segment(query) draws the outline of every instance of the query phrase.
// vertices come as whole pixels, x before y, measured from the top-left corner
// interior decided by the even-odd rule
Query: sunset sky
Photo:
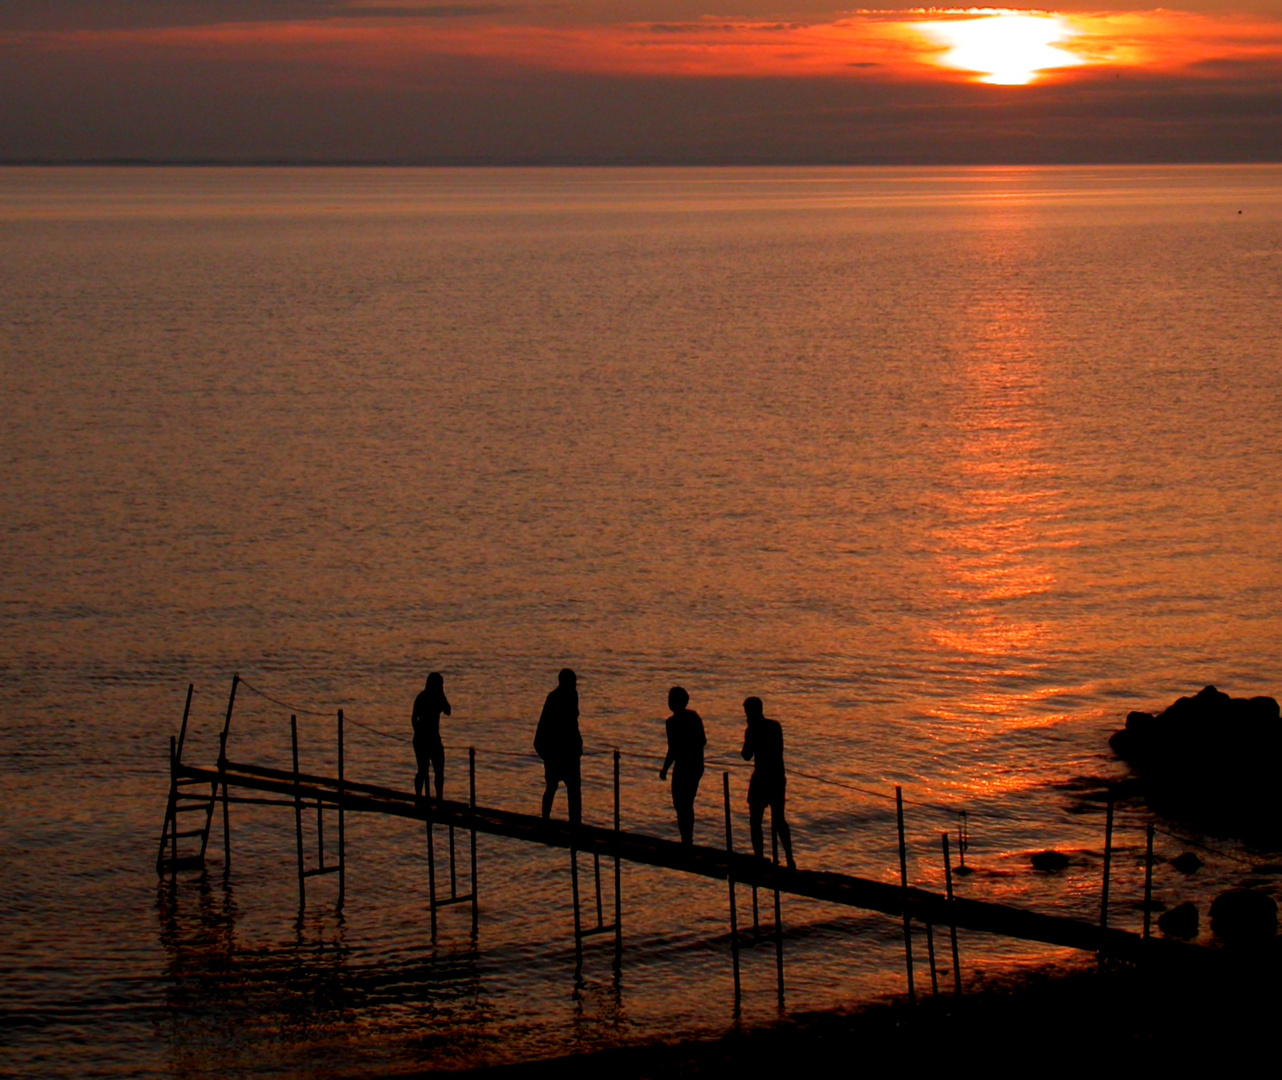
[[[1282,160],[1282,2],[1184,3],[1178,10],[1066,3],[1055,9],[833,8],[800,0],[563,0],[559,2],[440,3],[412,0],[0,0],[0,157],[7,160],[108,158],[503,163],[639,163],[1243,161]]]

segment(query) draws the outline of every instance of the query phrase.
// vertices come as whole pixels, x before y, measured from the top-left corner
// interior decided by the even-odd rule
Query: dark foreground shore
[[[1031,1070],[1056,1075],[1089,1075],[1156,1066],[1182,1069],[1266,1063],[1273,1069],[1282,1053],[1282,995],[1279,991],[1282,949],[1248,955],[1216,954],[1197,970],[1075,969],[1043,969],[1010,981],[990,984],[959,999],[949,995],[919,1000],[915,1008],[903,1000],[876,1003],[855,1010],[794,1015],[773,1025],[733,1031],[718,1039],[624,1047],[583,1055],[470,1070],[453,1076],[521,1080],[540,1078],[620,1080],[655,1077],[849,1075],[870,1069],[903,1071],[915,1075],[926,1069],[983,1068],[1001,1075]],[[401,1074],[399,1080],[444,1074],[421,1073]]]

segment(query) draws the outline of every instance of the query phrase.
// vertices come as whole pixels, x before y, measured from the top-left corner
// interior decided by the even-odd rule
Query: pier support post
[[[176,764],[181,764],[182,755],[192,699],[194,692],[194,684],[189,684],[187,692],[180,732],[177,741],[175,760]]]
[[[730,777],[728,771],[723,773],[723,785],[727,862],[727,879],[729,891],[729,906],[731,929],[731,943],[734,987],[734,1014],[736,1018],[740,1015],[741,1006],[740,956],[737,922],[733,853],[731,808],[730,795]]]
[[[224,851],[224,875],[229,874],[231,862],[229,799],[226,775],[227,758],[226,753],[227,742],[239,680],[238,674],[234,674],[223,729],[220,735],[219,771],[222,776],[222,800]]]
[[[171,876],[176,876],[178,853],[178,828],[176,808],[177,804],[177,791],[178,743],[172,735],[170,741],[170,773],[171,781],[166,818],[166,825],[170,832],[171,854]],[[160,865],[163,865],[163,850],[164,842],[162,837]],[[190,690],[187,701],[190,702]],[[186,717],[184,714],[184,729]]]
[[[1104,939],[1107,931],[1112,852],[1112,843],[1115,803],[1114,788],[1110,785],[1108,791],[1108,798],[1106,812],[1105,836],[1100,911],[1100,936],[1098,957],[1101,965],[1104,961],[1106,952]]]
[[[293,775],[295,821],[296,825],[297,875],[300,914],[305,908],[305,872],[302,822],[303,804],[300,791],[299,754],[296,715],[291,715],[290,721]]]
[[[771,834],[774,884],[774,933],[777,975],[777,988],[778,1006],[782,1011],[785,1001],[784,961],[781,914],[781,901],[777,877],[779,870],[778,840],[772,811]]]
[[[479,920],[479,907],[477,881],[476,778],[476,752],[474,747],[469,747],[469,803],[470,849],[471,899],[471,913],[472,917],[471,936],[475,940],[478,934]]]
[[[337,910],[341,912],[345,902],[345,777],[344,764],[344,712],[340,708],[337,713],[338,823],[338,838],[339,878]]]
[[[616,747],[613,754],[613,781],[614,815],[613,820],[614,838],[614,928],[615,950],[613,967],[616,974],[621,971],[622,957],[621,898],[621,845],[620,750]]]
[[[425,812],[425,824],[428,854],[429,901],[430,915],[430,934],[431,942],[434,946],[437,941],[438,920],[435,869],[434,844],[434,834],[431,795],[425,792],[424,802]],[[427,778],[425,778],[425,790],[427,786]]]
[[[581,978],[583,958],[581,912],[577,861],[576,834],[576,824],[570,821],[571,837],[570,852],[574,929],[575,957],[575,975],[576,981]]]
[[[905,956],[908,992],[910,1003],[915,1003],[915,991],[912,950],[911,924],[905,831],[902,794],[902,788],[896,785],[895,792],[897,817],[898,839],[903,905],[903,926],[905,946]]]
[[[1154,845],[1154,825],[1150,822],[1146,828],[1146,843],[1143,924],[1142,938],[1146,942],[1150,940],[1151,932],[1152,884],[1154,857],[1153,851]]]
[[[955,912],[953,905],[954,897],[948,833],[944,832],[941,836],[945,874],[946,891],[949,913],[949,921],[953,967],[955,996],[961,997],[962,989]]]
[[[932,997],[937,997],[939,992],[934,943],[933,923],[932,919],[928,917],[925,924],[928,959],[930,971]]]

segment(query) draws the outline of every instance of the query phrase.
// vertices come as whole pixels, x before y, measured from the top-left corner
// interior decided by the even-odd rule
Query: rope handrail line
[[[263,691],[242,676],[238,678],[239,685],[243,686],[261,697],[295,713],[306,715],[325,717],[330,717],[336,715],[336,710],[325,712],[303,708],[283,701]]]
[[[349,716],[345,712],[344,717],[344,721],[349,722],[383,738],[404,743],[412,743],[412,738],[383,731],[368,724]]]
[[[794,769],[788,769],[789,774],[830,786],[855,792],[872,798],[893,801],[893,795],[845,782]],[[242,677],[238,681],[257,695],[292,712],[308,716],[329,717],[335,713],[299,707],[272,696]],[[403,743],[412,743],[412,738],[388,732],[345,714],[345,721],[386,739]],[[537,754],[526,751],[511,751],[494,748],[471,747],[479,752],[501,756],[537,759]],[[962,812],[954,807],[905,798],[904,804],[932,809],[940,813],[955,814]],[[746,768],[751,767],[749,762],[710,757],[706,762],[721,767]],[[619,755],[652,762],[662,762],[663,757],[618,748]],[[613,750],[584,750],[582,757],[607,757]],[[457,750],[470,748],[455,744],[442,744],[448,749]]]

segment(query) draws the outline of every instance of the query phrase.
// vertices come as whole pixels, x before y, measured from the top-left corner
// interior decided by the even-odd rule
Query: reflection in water
[[[1051,485],[1044,444],[1043,363],[1045,319],[1030,289],[1016,283],[1032,229],[1019,207],[1001,209],[989,228],[976,234],[984,245],[990,288],[980,297],[971,297],[957,323],[965,336],[954,423],[956,427],[955,476],[943,489],[942,523],[934,530],[945,604],[954,613],[948,623],[930,628],[930,640],[969,668],[984,671],[962,708],[971,718],[1023,713],[1019,705],[1057,692],[1057,688],[1027,685],[1029,674],[1051,647],[1051,628],[1026,601],[1054,588],[1055,572],[1044,557],[1046,525],[1058,515],[1057,492]]]
[[[393,1040],[402,1060],[406,1050],[437,1062],[442,1058],[443,1032],[449,1031],[446,1057],[472,1059],[489,1038],[489,1011],[481,991],[482,973],[476,949],[360,964],[344,939],[343,918],[327,914],[299,916],[292,941],[266,946],[245,946],[237,941],[239,914],[231,884],[212,885],[204,874],[195,880],[162,883],[156,901],[161,943],[167,955],[165,1005],[160,1034],[170,1051],[172,1072],[184,1076],[250,1071],[265,1059],[303,1070],[322,1064],[335,1045],[342,1044],[346,1061],[355,1056],[377,1058]]]

